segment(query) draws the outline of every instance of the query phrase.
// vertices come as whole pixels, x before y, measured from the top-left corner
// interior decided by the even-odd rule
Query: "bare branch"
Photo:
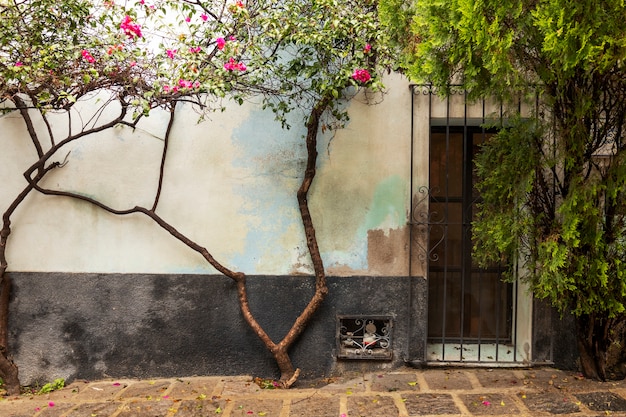
[[[30,137],[37,152],[38,157],[42,158],[43,154],[43,150],[31,117],[29,113],[25,102],[19,95],[15,95],[12,99],[14,103],[20,112],[21,115],[24,120]]]
[[[168,125],[164,137],[164,143],[159,171],[159,176],[157,189],[153,205],[150,211],[156,211],[157,205],[158,205],[162,189],[162,186],[164,178],[165,165],[170,135],[173,127],[175,116],[176,102],[174,102],[170,110]]]

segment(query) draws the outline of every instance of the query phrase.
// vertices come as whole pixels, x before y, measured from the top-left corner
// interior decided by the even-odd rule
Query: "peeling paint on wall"
[[[368,258],[369,272],[373,274],[385,274],[391,276],[400,276],[408,274],[408,225],[400,228],[384,230],[378,229],[368,231]]]
[[[406,215],[407,182],[398,176],[392,176],[382,182],[377,186],[366,218],[365,225],[367,236],[367,256],[369,272],[374,274],[397,275],[407,275],[407,252],[408,232]]]
[[[351,268],[354,272],[373,274],[396,275],[405,275],[407,268],[407,251],[408,233],[406,228],[407,186],[407,182],[399,176],[394,175],[380,182],[375,188],[360,225],[354,236],[352,250],[358,249],[357,256],[348,252],[342,253],[338,251],[332,253],[332,263],[329,267],[329,272],[336,274],[347,274]]]

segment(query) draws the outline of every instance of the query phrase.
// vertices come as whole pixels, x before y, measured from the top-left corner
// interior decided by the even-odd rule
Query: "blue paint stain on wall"
[[[301,181],[303,168],[306,160],[306,149],[303,136],[305,132],[302,120],[294,114],[289,121],[292,127],[290,130],[283,129],[270,111],[253,110],[248,117],[234,130],[232,139],[239,152],[232,164],[247,174],[242,183],[238,192],[247,203],[239,211],[248,218],[246,245],[243,253],[234,255],[231,261],[236,268],[247,273],[259,273],[258,265],[263,264],[263,259],[267,254],[280,255],[284,253],[281,259],[288,259],[293,248],[285,248],[280,245],[280,237],[284,235],[294,223],[300,225],[300,220],[296,197],[296,193]],[[287,261],[280,265],[272,265],[273,273],[286,273],[293,267]]]
[[[289,121],[292,128],[285,131],[269,111],[253,110],[249,115],[233,132],[232,140],[239,153],[233,160],[233,165],[245,174],[237,192],[246,202],[239,210],[247,220],[247,231],[245,248],[241,253],[232,255],[230,262],[235,268],[250,274],[259,273],[287,274],[294,270],[290,260],[295,258],[294,251],[305,253],[306,249],[303,231],[300,238],[301,242],[300,249],[281,245],[281,237],[295,230],[303,230],[297,205],[296,193],[301,181],[306,161],[305,130],[302,114],[291,114]],[[328,252],[321,248],[325,266],[342,265],[357,270],[367,270],[367,246],[368,230],[399,227],[405,224],[406,183],[400,176],[393,176],[380,182],[374,191],[367,215],[357,233],[353,247],[348,250]],[[318,138],[318,169],[328,162],[327,148],[333,134],[327,133]]]

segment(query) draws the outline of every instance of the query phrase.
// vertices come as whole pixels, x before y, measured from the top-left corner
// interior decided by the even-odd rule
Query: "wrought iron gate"
[[[519,295],[517,283],[504,283],[501,278],[502,266],[496,265],[486,268],[479,267],[472,259],[472,239],[471,226],[480,196],[475,186],[477,181],[474,169],[473,160],[481,144],[497,131],[483,127],[489,118],[502,121],[503,115],[502,106],[484,101],[469,104],[465,90],[459,90],[447,98],[439,98],[429,86],[413,86],[412,125],[412,151],[418,143],[425,149],[423,141],[427,141],[428,159],[422,156],[420,164],[413,155],[412,167],[416,172],[412,172],[411,255],[414,259],[410,265],[422,264],[422,270],[428,281],[428,327],[426,361],[432,363],[466,362],[471,363],[517,363],[529,361],[529,342],[519,347],[518,310]],[[428,107],[428,127],[417,119]]]

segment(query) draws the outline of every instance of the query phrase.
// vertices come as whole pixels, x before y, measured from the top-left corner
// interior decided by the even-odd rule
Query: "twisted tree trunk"
[[[231,276],[237,283],[238,297],[240,306],[244,319],[272,354],[280,370],[280,385],[284,388],[289,388],[298,378],[300,370],[294,367],[289,354],[289,350],[304,330],[324,300],[328,292],[325,270],[317,241],[315,229],[308,205],[308,193],[315,177],[317,158],[317,138],[320,128],[321,118],[329,103],[329,99],[321,99],[311,111],[307,124],[306,146],[307,150],[307,162],[302,182],[297,194],[298,203],[308,248],[315,274],[315,292],[307,305],[297,318],[288,332],[279,343],[274,343],[255,319],[249,308],[245,276],[242,274],[236,277]]]
[[[579,353],[581,371],[585,377],[604,381],[624,377],[624,360],[626,356],[623,352],[623,347],[626,343],[626,333],[624,329],[626,322],[626,316],[620,315],[610,318],[598,313],[587,314],[576,317],[577,342]]]
[[[0,376],[4,383],[4,387],[8,395],[19,395],[20,391],[20,383],[18,375],[18,366],[13,362],[10,351],[8,339],[9,307],[12,285],[11,277],[7,274],[8,262],[6,256],[6,252],[8,239],[11,233],[11,216],[15,210],[35,187],[29,185],[16,198],[5,212],[2,219],[2,229],[0,229]]]
[[[279,343],[274,342],[258,322],[250,309],[247,292],[246,277],[244,273],[230,270],[215,259],[207,249],[190,239],[156,213],[165,172],[164,167],[170,134],[174,119],[175,107],[171,108],[170,119],[165,137],[158,184],[153,205],[150,209],[138,206],[127,210],[118,210],[108,206],[93,198],[70,192],[42,188],[38,183],[48,170],[62,166],[56,163],[45,169],[39,171],[35,178],[29,177],[41,165],[33,165],[25,176],[29,183],[29,191],[33,189],[45,195],[53,195],[80,200],[96,206],[114,215],[126,215],[134,213],[143,213],[181,242],[204,257],[206,261],[221,273],[235,281],[239,306],[245,321],[274,357],[280,371],[280,387],[289,388],[298,378],[300,370],[294,367],[289,354],[289,350],[308,324],[328,293],[325,270],[318,245],[314,226],[308,206],[308,193],[316,174],[317,150],[317,136],[320,129],[321,119],[331,100],[326,98],[319,101],[311,111],[307,124],[306,146],[307,150],[307,162],[302,183],[296,194],[308,248],[315,273],[315,292],[307,305],[296,319],[287,333]]]

